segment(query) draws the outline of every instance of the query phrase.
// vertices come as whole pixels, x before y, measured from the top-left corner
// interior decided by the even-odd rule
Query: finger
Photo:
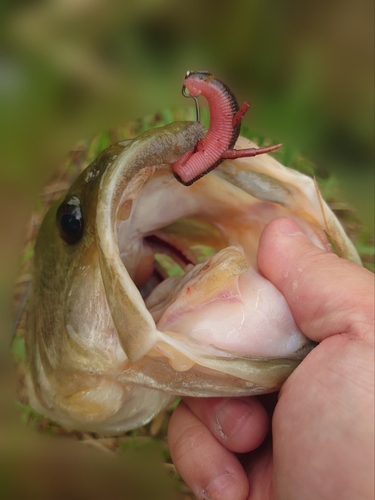
[[[267,433],[269,425],[269,421],[267,413],[265,409],[258,399],[253,397],[239,399],[237,398],[184,398],[184,401],[190,409],[208,428],[218,441],[224,445],[227,449],[237,453],[243,453],[251,451],[258,447],[263,441]]]
[[[374,277],[371,272],[353,263],[318,248],[311,243],[292,219],[278,218],[267,225],[261,237],[258,252],[258,266],[263,275],[273,283],[282,293],[286,299],[296,322],[301,330],[310,338],[319,342],[325,338],[340,333],[346,333],[350,336],[369,340],[373,338],[374,305]]]
[[[248,483],[246,475],[236,456],[219,443],[204,424],[182,401],[171,417],[168,430],[168,441],[172,459],[177,469],[198,499],[243,500],[247,498],[248,492]]]
[[[249,499],[247,500],[268,499],[274,499],[273,488],[273,458],[272,441],[270,437],[256,450],[244,456],[242,463],[247,474],[250,492]]]

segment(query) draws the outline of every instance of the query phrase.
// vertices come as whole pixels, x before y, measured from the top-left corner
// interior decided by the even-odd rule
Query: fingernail
[[[244,419],[248,418],[250,413],[252,413],[252,407],[246,403],[240,400],[234,398],[230,400],[225,400],[217,407],[216,412],[216,423],[218,431],[220,435],[223,440],[230,438],[232,434],[236,431]],[[237,413],[236,408],[236,402],[238,407],[240,405],[241,412]]]
[[[228,471],[218,476],[212,480],[204,491],[201,498],[207,500],[218,500],[222,499],[237,498],[232,496],[234,489],[237,494],[237,487],[235,481],[234,474]]]
[[[279,230],[284,234],[288,236],[292,236],[299,235],[305,236],[302,231],[300,227],[294,220],[288,218],[284,218],[279,220]]]

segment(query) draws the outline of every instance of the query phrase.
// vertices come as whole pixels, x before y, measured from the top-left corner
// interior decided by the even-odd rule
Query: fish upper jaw
[[[126,202],[131,202],[142,189],[147,180],[156,170],[164,165],[172,163],[195,145],[205,132],[204,128],[196,122],[177,122],[159,130],[158,141],[153,133],[145,133],[126,146],[120,155],[114,158],[101,178],[96,219],[96,234],[98,245],[99,262],[108,304],[120,341],[127,356],[131,362],[137,361],[147,354],[155,343],[158,335],[153,318],[145,307],[142,297],[123,264],[117,243],[118,239],[117,227],[119,219],[124,218],[122,201],[125,193],[131,193]]]

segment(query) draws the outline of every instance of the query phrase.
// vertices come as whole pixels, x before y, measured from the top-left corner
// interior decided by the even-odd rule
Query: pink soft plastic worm
[[[210,113],[210,127],[205,137],[196,144],[195,148],[189,151],[173,164],[172,169],[174,175],[179,182],[188,186],[215,168],[226,159],[231,159],[254,156],[270,152],[280,148],[281,144],[263,148],[254,148],[239,150],[233,149],[240,132],[241,121],[250,106],[246,101],[240,108],[235,97],[227,86],[206,71],[198,71],[196,72],[188,72],[185,78],[183,86],[183,95],[191,97],[204,96],[208,101]]]

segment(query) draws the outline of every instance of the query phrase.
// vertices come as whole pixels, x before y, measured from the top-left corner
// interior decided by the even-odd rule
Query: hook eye
[[[196,96],[192,96],[188,91],[184,84],[182,87],[182,94],[184,97],[193,98],[195,103],[196,113],[196,121],[200,123],[200,110],[198,100]],[[189,71],[188,73],[190,73]]]
[[[183,85],[182,88],[182,95],[185,97],[189,97],[187,98],[194,97],[190,95],[185,85]]]

